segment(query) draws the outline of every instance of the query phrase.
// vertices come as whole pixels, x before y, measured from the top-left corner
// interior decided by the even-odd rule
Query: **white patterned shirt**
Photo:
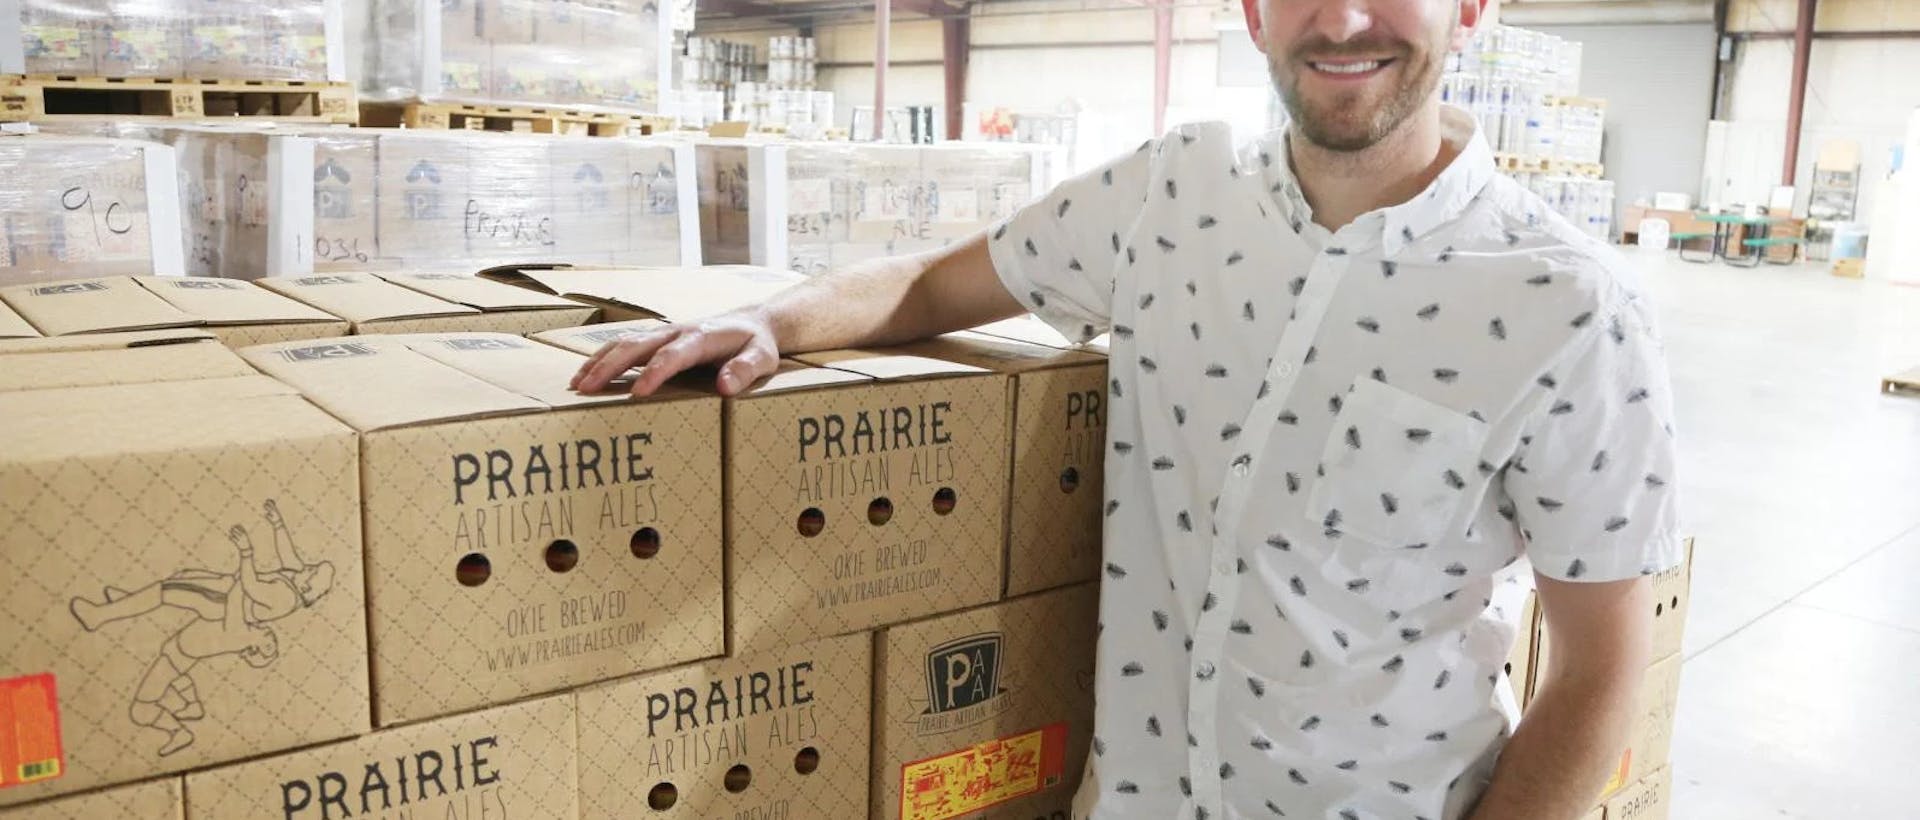
[[[1450,820],[1464,816],[1483,790],[1516,717],[1502,669],[1526,593],[1521,558],[1547,577],[1598,583],[1646,575],[1678,564],[1671,394],[1650,311],[1623,260],[1500,174],[1478,133],[1428,189],[1401,205],[1370,212],[1332,234],[1313,223],[1277,133],[1237,152],[1224,125],[1188,126],[1061,187],[992,231],[990,253],[1003,283],[1035,313],[1075,339],[1112,331],[1105,549],[1094,751],[1076,804],[1076,818],[1143,820],[1291,817],[1321,820]],[[1450,128],[1470,132],[1460,111],[1442,109]]]

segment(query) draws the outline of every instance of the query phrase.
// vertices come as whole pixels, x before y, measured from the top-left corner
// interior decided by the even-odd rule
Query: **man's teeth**
[[[1363,73],[1374,70],[1382,64],[1379,60],[1372,61],[1349,63],[1315,63],[1314,67],[1318,70],[1329,73],[1340,74],[1354,74]]]

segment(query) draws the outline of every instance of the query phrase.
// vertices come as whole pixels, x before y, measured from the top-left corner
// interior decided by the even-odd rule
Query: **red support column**
[[[1789,100],[1785,154],[1783,162],[1782,185],[1793,185],[1796,179],[1797,165],[1804,109],[1805,95],[1815,15],[1818,0],[1799,0],[1798,15],[1794,36],[1794,55]]]

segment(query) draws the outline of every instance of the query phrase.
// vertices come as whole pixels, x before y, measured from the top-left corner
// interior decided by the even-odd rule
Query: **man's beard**
[[[1404,44],[1395,50],[1394,63],[1389,67],[1401,81],[1371,110],[1363,109],[1358,93],[1337,96],[1323,104],[1307,101],[1301,93],[1300,82],[1302,75],[1313,70],[1299,54],[1312,54],[1317,57],[1339,56],[1342,52],[1361,53],[1361,48],[1353,45],[1299,48],[1293,54],[1269,58],[1270,74],[1295,127],[1310,143],[1327,150],[1341,152],[1358,152],[1374,146],[1398,129],[1437,88],[1439,66],[1433,49],[1420,49]],[[1280,65],[1290,59],[1299,67],[1288,82]],[[1378,54],[1382,51],[1373,47],[1367,53]]]

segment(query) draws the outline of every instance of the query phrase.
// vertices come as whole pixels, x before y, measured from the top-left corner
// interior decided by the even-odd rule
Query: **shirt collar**
[[[1451,163],[1420,193],[1403,203],[1372,211],[1356,219],[1354,225],[1368,231],[1378,231],[1384,257],[1393,257],[1414,241],[1438,229],[1460,215],[1497,173],[1493,155],[1473,117],[1456,107],[1444,105],[1440,107],[1444,131],[1469,135],[1464,146]],[[1263,165],[1269,192],[1283,216],[1297,234],[1310,235],[1312,213],[1290,164],[1286,129],[1280,129],[1262,140]]]

